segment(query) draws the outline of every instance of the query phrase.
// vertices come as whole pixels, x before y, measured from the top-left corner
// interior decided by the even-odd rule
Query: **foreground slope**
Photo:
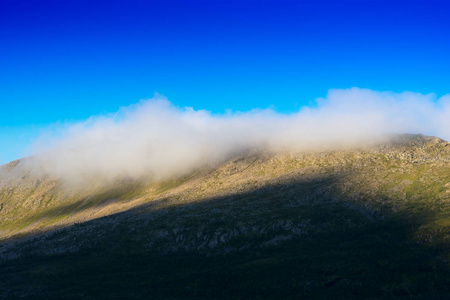
[[[437,138],[414,135],[403,135],[386,144],[352,150],[309,153],[246,153],[216,167],[197,170],[188,176],[161,183],[120,179],[111,188],[95,182],[81,191],[68,190],[59,180],[19,167],[24,161],[17,161],[3,167],[0,188],[0,236],[0,297],[78,297],[229,298],[313,298],[332,297],[336,298],[443,297],[450,296],[450,273],[448,264],[450,256],[450,144]]]

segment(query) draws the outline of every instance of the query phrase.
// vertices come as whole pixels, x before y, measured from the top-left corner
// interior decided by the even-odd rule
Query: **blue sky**
[[[435,93],[438,97],[450,92],[450,19],[448,13],[450,6],[446,1],[263,1],[112,1],[95,0],[35,1],[1,0],[0,8],[0,164],[27,154],[27,150],[41,130],[56,122],[72,122],[100,114],[110,112],[153,96],[155,92],[163,94],[178,107],[190,106],[218,113],[272,107],[283,114],[314,103],[314,99],[325,96],[329,89],[357,87],[381,91]]]

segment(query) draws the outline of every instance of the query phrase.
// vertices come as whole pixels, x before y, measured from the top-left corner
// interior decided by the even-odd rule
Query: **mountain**
[[[419,135],[398,135],[386,143],[344,150],[292,153],[274,153],[266,151],[251,151],[237,155],[217,166],[199,168],[190,174],[162,182],[119,178],[111,185],[92,179],[89,184],[77,188],[29,166],[32,158],[15,161],[0,168],[0,299],[21,298],[69,299],[78,298],[225,299],[261,298],[316,299],[380,298],[443,299],[450,297],[450,143],[438,138]]]

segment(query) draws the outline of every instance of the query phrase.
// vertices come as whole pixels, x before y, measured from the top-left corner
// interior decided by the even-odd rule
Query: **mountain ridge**
[[[4,204],[3,214],[8,213],[10,199],[16,199],[21,197],[25,200],[15,205],[29,206],[32,211],[39,207],[48,198],[55,197],[59,200],[65,198],[73,198],[71,204],[74,211],[88,209],[97,204],[104,206],[117,204],[115,200],[122,198],[132,199],[131,203],[127,201],[121,203],[116,209],[122,210],[131,208],[134,204],[143,198],[158,199],[158,195],[169,196],[185,186],[186,181],[190,182],[190,188],[201,197],[202,193],[211,196],[217,195],[221,196],[232,191],[237,187],[241,190],[245,190],[245,185],[257,187],[264,185],[261,183],[257,184],[248,179],[256,170],[248,170],[254,163],[259,168],[255,180],[268,182],[266,176],[260,176],[271,168],[271,177],[289,174],[294,169],[304,167],[310,168],[301,172],[314,174],[318,168],[343,168],[343,164],[352,159],[356,162],[351,166],[358,169],[357,162],[372,154],[384,155],[386,159],[399,159],[403,162],[414,163],[444,163],[450,160],[450,155],[437,155],[450,153],[449,143],[439,138],[416,135],[401,135],[388,143],[375,146],[333,151],[292,153],[286,152],[279,154],[267,152],[249,152],[243,155],[238,155],[215,167],[195,171],[188,175],[163,182],[159,182],[147,184],[141,181],[120,181],[121,187],[105,186],[93,184],[87,188],[88,192],[70,191],[66,190],[58,180],[31,170],[19,171],[18,174],[14,174],[18,166],[24,161],[18,160],[3,166],[11,174],[9,183],[5,183],[2,177],[4,188],[0,190],[0,202]],[[208,176],[211,172],[216,172],[215,177],[224,176],[230,177],[245,170],[249,171],[246,178],[235,176],[227,184],[224,189],[222,182],[217,183]],[[205,192],[208,185],[213,186],[216,191]],[[83,221],[73,217],[73,223]],[[84,207],[82,201],[88,202]],[[297,162],[303,160],[302,165]],[[82,203],[77,206],[77,201]],[[222,194],[216,192],[222,190]],[[286,167],[288,163],[292,165]],[[277,170],[275,175],[273,170]]]

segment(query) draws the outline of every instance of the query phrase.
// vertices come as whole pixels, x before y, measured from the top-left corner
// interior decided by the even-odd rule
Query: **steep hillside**
[[[195,170],[190,175],[164,182],[137,181],[121,178],[111,186],[94,181],[81,190],[70,188],[63,182],[27,168],[26,160],[16,161],[0,168],[0,298],[26,297],[119,298],[127,297],[158,298],[345,298],[450,297],[450,144],[437,138],[414,135],[402,135],[385,144],[349,150],[306,153],[284,153],[252,152],[237,156],[216,167]]]

